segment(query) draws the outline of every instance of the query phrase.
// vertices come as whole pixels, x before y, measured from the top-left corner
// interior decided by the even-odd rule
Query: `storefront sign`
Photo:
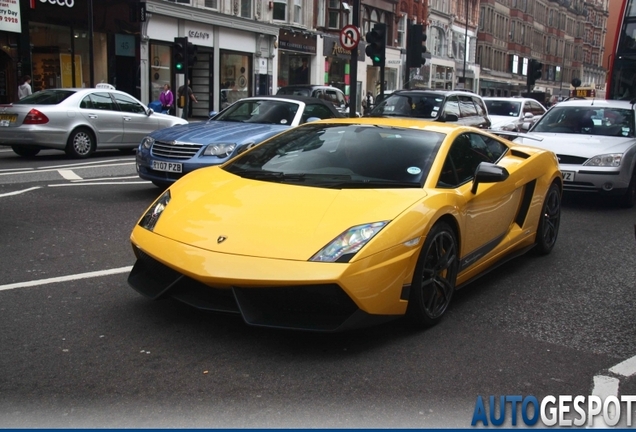
[[[7,31],[21,33],[20,5],[18,0],[2,0],[0,3],[0,31]]]
[[[328,36],[324,36],[324,40],[323,51],[325,56],[333,57],[350,60],[352,51],[344,49],[340,44],[339,38]],[[364,50],[366,45],[361,42],[357,46],[358,61],[365,61],[365,55]]]
[[[135,57],[135,51],[136,45],[135,40],[135,36],[131,35],[117,34],[115,36],[116,50],[115,54],[118,56]]]
[[[214,38],[210,28],[203,27],[203,25],[192,22],[188,22],[186,30],[186,35],[189,41],[195,45],[202,46],[212,47]]]
[[[211,35],[209,32],[198,31],[194,30],[190,30],[188,33],[188,37],[191,39],[197,39],[206,40],[210,39]]]
[[[41,3],[45,3],[56,4],[60,6],[65,6],[71,8],[74,6],[75,0],[40,0]]]
[[[292,33],[286,30],[281,30],[279,35],[278,46],[279,49],[316,55],[317,38],[316,35],[304,35],[299,32]]]

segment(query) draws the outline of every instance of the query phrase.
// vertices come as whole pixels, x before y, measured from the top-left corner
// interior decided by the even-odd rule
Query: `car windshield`
[[[392,94],[386,99],[382,101],[373,109],[369,115],[371,117],[413,117],[427,119],[435,119],[438,117],[444,98],[438,95],[422,94],[410,94]]]
[[[277,94],[280,95],[296,95],[310,97],[312,92],[313,91],[309,88],[301,88],[287,87],[283,87],[278,90]]]
[[[298,110],[300,105],[296,103],[285,101],[280,101],[268,99],[262,100],[242,100],[235,103],[219,114],[211,119],[211,121],[224,121],[269,124],[291,125]]]
[[[544,115],[530,130],[530,132],[564,133],[585,134],[604,136],[625,137],[634,137],[634,111],[629,109],[586,106],[555,106]]]
[[[227,171],[242,177],[268,181],[292,183],[315,187],[338,188],[418,188],[422,186],[445,134],[435,132],[373,125],[309,124],[281,134],[239,157],[223,168]]]
[[[56,105],[62,102],[75,93],[75,91],[69,90],[57,89],[52,90],[45,90],[39,91],[28,96],[14,103],[14,105]]]
[[[521,102],[517,101],[491,100],[485,99],[484,101],[487,107],[488,113],[490,115],[497,116],[501,116],[518,117],[520,113],[521,107]]]

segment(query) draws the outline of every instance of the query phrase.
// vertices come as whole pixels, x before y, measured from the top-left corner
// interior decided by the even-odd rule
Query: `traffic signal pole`
[[[358,48],[351,50],[350,77],[349,114],[349,118],[355,118],[357,115],[357,86],[358,64]],[[353,21],[352,23],[355,27],[360,28],[360,16],[361,0],[353,0]]]

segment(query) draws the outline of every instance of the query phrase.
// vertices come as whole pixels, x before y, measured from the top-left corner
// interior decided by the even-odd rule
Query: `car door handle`
[[[98,116],[94,114],[90,114],[87,116],[91,119],[97,119],[98,117]]]
[[[126,121],[130,121],[133,119],[130,117],[126,116],[122,118],[124,119],[122,120]]]

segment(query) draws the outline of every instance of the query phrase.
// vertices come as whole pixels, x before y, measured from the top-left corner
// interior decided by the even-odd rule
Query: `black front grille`
[[[203,146],[200,144],[172,142],[167,142],[155,141],[152,147],[151,151],[154,156],[164,157],[174,159],[186,160],[192,158],[199,150]]]
[[[557,154],[557,157],[560,164],[564,164],[581,165],[586,161],[589,159],[587,158],[568,155],[563,155]]]

